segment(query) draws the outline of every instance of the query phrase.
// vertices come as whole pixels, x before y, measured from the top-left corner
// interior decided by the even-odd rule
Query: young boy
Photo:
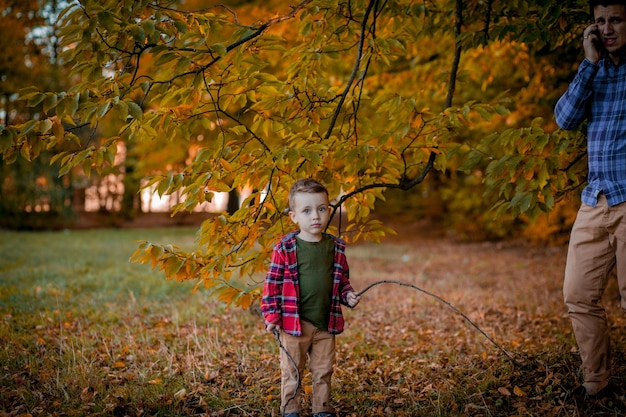
[[[324,232],[330,218],[329,198],[327,189],[317,181],[310,179],[300,179],[291,187],[289,198],[290,218],[300,229],[283,237],[273,250],[271,265],[265,280],[262,302],[262,310],[268,332],[280,331],[280,339],[282,344],[297,365],[298,373],[286,353],[281,350],[280,355],[281,373],[281,410],[286,417],[298,417],[301,410],[298,375],[302,375],[308,354],[312,377],[312,408],[314,417],[325,417],[334,416],[334,410],[330,403],[331,381],[335,356],[335,335],[343,332],[344,322],[340,304],[355,307],[360,300],[349,281],[349,270],[345,254],[345,241]]]

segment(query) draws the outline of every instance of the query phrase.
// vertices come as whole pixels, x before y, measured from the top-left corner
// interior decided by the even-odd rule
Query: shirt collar
[[[602,61],[604,61],[605,65],[612,66],[621,66],[625,64],[626,64],[626,48],[623,48],[619,53],[619,60],[617,65],[613,63],[613,61],[609,55],[607,54],[604,56]]]

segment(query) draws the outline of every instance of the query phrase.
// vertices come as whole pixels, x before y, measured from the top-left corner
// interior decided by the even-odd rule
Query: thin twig
[[[370,0],[362,21],[357,54],[353,67],[352,72],[345,87],[343,92],[340,96],[340,100],[336,108],[326,133],[324,139],[329,139],[331,135],[348,93],[350,90],[358,72],[363,56],[363,51],[365,44],[366,32],[369,16],[377,0]]]
[[[461,316],[478,331],[501,351],[515,364],[515,357],[507,351],[501,346],[466,315],[450,303],[441,297],[415,285],[395,280],[382,280],[372,283],[363,290],[357,293],[359,297],[373,287],[382,284],[389,283],[412,288],[432,297],[443,303],[456,313]]]
[[[282,415],[285,415],[285,410],[289,403],[296,398],[298,392],[301,388],[301,378],[299,370],[297,365],[294,359],[281,342],[280,338],[280,334],[278,330],[274,327],[274,334],[277,340],[279,346],[281,350],[285,353],[292,365],[296,373],[297,382],[297,386],[292,395],[286,402],[282,407],[281,412]]]
[[[242,411],[247,415],[251,415],[251,414],[244,410],[242,407],[249,404],[245,404],[241,405],[236,405],[220,410],[219,413],[222,413],[236,409],[238,409]],[[195,414],[198,415],[207,415],[205,414]]]

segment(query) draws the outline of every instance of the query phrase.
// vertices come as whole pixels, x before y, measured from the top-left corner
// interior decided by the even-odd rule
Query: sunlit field
[[[139,239],[193,247],[195,228],[104,230],[35,233],[0,231],[0,416],[100,415],[123,416],[279,416],[279,384],[278,347],[274,336],[265,332],[257,309],[243,310],[221,304],[201,289],[193,293],[194,282],[181,283],[166,281],[160,273],[128,261]],[[358,291],[379,280],[400,280],[438,295],[467,316],[463,317],[438,299],[412,289],[387,283],[368,290],[355,310],[345,310],[347,330],[337,338],[338,354],[333,384],[333,404],[342,416],[618,416],[626,412],[623,396],[580,405],[566,396],[578,383],[579,359],[560,294],[566,247],[538,248],[519,243],[463,243],[426,237],[417,230],[410,238],[390,238],[382,244],[356,243],[347,249],[353,285]],[[626,388],[624,321],[619,308],[619,298],[613,284],[605,297],[613,327],[617,387]],[[310,376],[305,372],[303,383],[308,401]],[[491,342],[469,323],[468,319],[493,338]]]

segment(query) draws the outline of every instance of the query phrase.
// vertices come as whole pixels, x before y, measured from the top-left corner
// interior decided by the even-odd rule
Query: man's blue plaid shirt
[[[599,193],[604,192],[609,205],[613,206],[626,201],[626,65],[623,58],[618,67],[608,58],[604,58],[596,65],[585,59],[579,66],[577,74],[567,90],[557,103],[555,109],[556,122],[562,128],[568,130],[575,129],[587,118],[588,162],[589,167],[588,184],[582,192],[582,202],[595,208]]]

